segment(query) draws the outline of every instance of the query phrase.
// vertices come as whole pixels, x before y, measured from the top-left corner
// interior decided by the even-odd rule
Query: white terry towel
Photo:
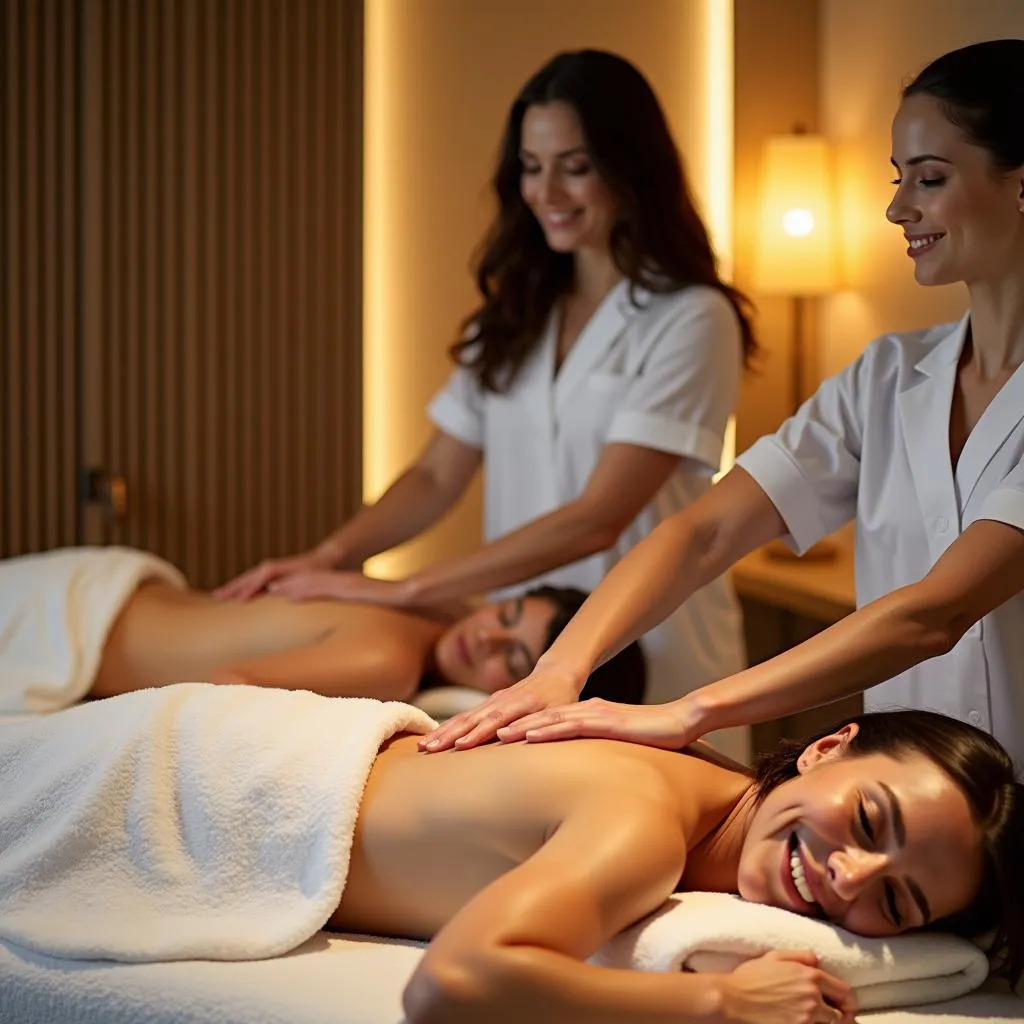
[[[738,896],[720,893],[692,892],[673,895],[661,909],[618,936],[592,959],[601,965],[653,971],[693,970],[700,972],[728,972],[743,961],[777,949],[811,950],[819,955],[821,968],[853,986],[861,1010],[902,1007],[952,999],[982,986],[988,974],[988,961],[982,949],[966,939],[939,933],[910,933],[887,939],[865,938],[823,921],[805,917],[780,908],[743,901]]]
[[[66,549],[0,561],[0,713],[48,712],[64,708],[80,700],[92,687],[108,634],[126,602],[144,580],[157,579],[182,587],[186,581],[175,567],[154,556],[127,548],[85,548]]]
[[[192,959],[260,959],[289,951],[320,930],[339,903],[347,875],[355,823],[365,783],[381,743],[399,731],[425,733],[435,725],[426,714],[407,705],[361,698],[329,699],[304,691],[280,691],[253,687],[186,683],[127,694],[0,727],[0,938],[50,956],[135,962]]]

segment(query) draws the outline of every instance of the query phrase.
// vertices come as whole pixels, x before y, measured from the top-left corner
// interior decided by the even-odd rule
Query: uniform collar
[[[940,373],[946,368],[958,362],[966,340],[970,322],[970,314],[968,311],[959,321],[935,326],[928,331],[924,342],[930,346],[927,352],[915,365],[915,369],[929,377]]]

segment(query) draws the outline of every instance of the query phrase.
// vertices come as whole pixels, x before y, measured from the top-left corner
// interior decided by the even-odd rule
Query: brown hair
[[[485,239],[476,267],[477,286],[484,302],[463,323],[463,337],[450,348],[455,361],[469,368],[483,388],[497,393],[507,389],[540,336],[554,303],[572,284],[573,256],[551,250],[537,221],[520,194],[522,121],[528,107],[560,101],[570,105],[580,121],[589,155],[598,174],[618,198],[620,212],[610,240],[614,263],[630,283],[633,303],[637,286],[653,293],[671,293],[692,285],[705,285],[720,291],[731,303],[739,320],[745,364],[758,349],[750,319],[750,301],[720,279],[707,230],[689,193],[680,156],[656,96],[645,78],[630,62],[609,52],[583,50],[558,54],[526,83],[511,107],[493,182],[499,212]]]
[[[643,702],[646,688],[646,661],[639,643],[634,641],[592,672],[580,694],[580,700],[598,698],[622,704],[639,704]],[[548,627],[545,649],[549,648],[589,596],[584,590],[568,587],[554,587],[544,585],[527,591],[523,596],[547,600],[555,607],[555,613]]]
[[[969,724],[938,713],[921,710],[904,710],[857,715],[804,741],[783,740],[776,749],[759,757],[753,773],[760,799],[798,774],[798,758],[808,745],[850,723],[859,727],[847,748],[846,756],[856,757],[878,752],[898,758],[900,754],[913,753],[927,757],[950,777],[965,796],[980,832],[983,865],[981,886],[970,906],[934,924],[932,928],[975,938],[992,930],[997,934],[992,948],[998,951],[998,967],[1015,985],[1024,969],[1024,881],[1020,869],[1024,861],[1024,786],[1015,780],[1013,763],[1008,753],[991,735]]]

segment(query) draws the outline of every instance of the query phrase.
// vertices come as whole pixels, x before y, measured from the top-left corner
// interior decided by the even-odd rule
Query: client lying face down
[[[167,683],[196,680],[310,690],[325,696],[362,696],[403,700],[412,696],[421,685],[452,684],[493,693],[529,675],[538,659],[585,600],[586,593],[570,588],[540,587],[519,598],[465,610],[460,615],[405,611],[338,601],[293,602],[280,597],[260,596],[244,603],[223,603],[204,593],[153,579],[140,586],[125,604],[108,636],[89,697],[105,697]],[[587,694],[625,703],[641,702],[645,678],[643,653],[635,643],[592,675]]]
[[[735,1021],[798,1024],[837,1020],[853,1009],[847,985],[817,970],[810,958],[780,952],[746,963],[728,975],[654,974],[605,969],[582,962],[614,935],[657,908],[675,889],[737,892],[746,899],[826,919],[865,936],[889,936],[928,926],[973,935],[996,928],[1014,977],[1024,964],[1024,885],[1018,868],[1024,860],[1024,798],[1007,754],[989,735],[963,723],[926,711],[863,715],[803,746],[787,745],[762,760],[754,775],[695,756],[599,739],[548,745],[498,745],[418,757],[416,736],[401,736],[384,745],[371,772],[357,823],[348,880],[331,928],[433,940],[404,994],[411,1024],[473,1022]]]

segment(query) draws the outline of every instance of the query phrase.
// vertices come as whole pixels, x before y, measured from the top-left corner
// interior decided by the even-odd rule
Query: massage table
[[[401,993],[424,948],[419,942],[319,932],[288,954],[270,959],[229,962],[192,960],[138,964],[51,958],[0,940],[0,1022],[6,1024],[200,1024],[399,1024],[403,1021]],[[967,1024],[1024,1022],[1024,1001],[993,982],[985,988],[947,1003],[904,1010],[861,1014],[862,1024]],[[425,702],[429,713],[445,717],[437,693]]]
[[[0,1020],[7,1024],[359,1024],[402,1024],[401,992],[422,951],[417,943],[319,933],[288,955],[271,960],[234,963],[192,962],[141,964],[60,961],[36,955],[0,942]],[[944,1004],[860,1015],[857,1020],[867,1024],[1007,1024],[1024,1021],[1024,1001],[991,981],[985,988]]]

